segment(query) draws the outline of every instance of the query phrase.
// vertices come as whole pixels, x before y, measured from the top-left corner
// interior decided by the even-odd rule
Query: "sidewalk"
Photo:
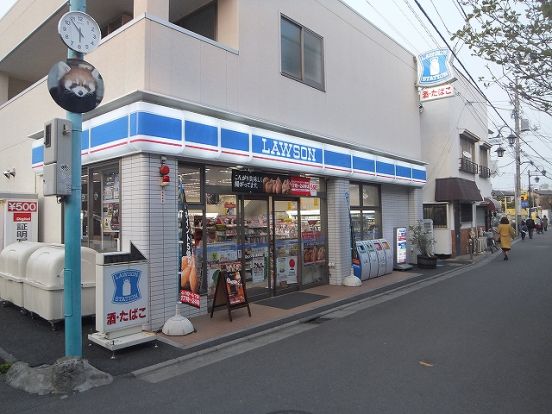
[[[94,331],[94,319],[90,318],[83,320],[83,356],[95,367],[114,376],[128,374],[134,371],[165,362],[231,341],[246,337],[294,321],[306,321],[315,319],[332,309],[418,281],[456,271],[466,271],[477,263],[490,261],[501,253],[485,253],[474,257],[472,262],[469,256],[463,256],[452,259],[438,260],[437,269],[419,269],[415,267],[408,271],[397,271],[381,277],[364,281],[360,287],[353,287],[325,285],[268,299],[250,304],[252,317],[248,316],[247,309],[243,308],[232,311],[233,322],[230,322],[225,308],[216,310],[212,319],[209,314],[190,319],[197,332],[182,337],[166,336],[159,332],[157,341],[117,351],[112,360],[112,352],[89,342],[86,336]],[[0,309],[0,361],[20,360],[28,363],[32,366],[51,364],[64,355],[64,339],[63,323],[56,330],[52,330],[49,323],[39,318],[33,318],[28,314],[24,314],[17,308],[9,304],[4,304]]]

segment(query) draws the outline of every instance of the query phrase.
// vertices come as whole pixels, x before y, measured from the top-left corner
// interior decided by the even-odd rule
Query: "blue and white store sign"
[[[450,50],[446,48],[434,50],[418,55],[418,86],[423,87],[431,87],[454,81],[456,79],[452,63],[453,56]]]
[[[114,264],[98,266],[103,273],[97,278],[96,295],[96,329],[103,334],[135,328],[141,331],[141,327],[149,321],[149,304],[148,295],[149,283],[146,263],[134,263],[132,264]]]
[[[426,166],[419,162],[399,160],[390,155],[385,157],[368,152],[357,151],[342,147],[250,126],[195,113],[142,102],[137,102],[84,122],[81,145],[82,165],[139,152],[156,153],[209,161],[226,162],[230,164],[315,174],[376,182],[387,182],[418,187],[426,182]],[[38,173],[42,173],[44,157],[43,139],[33,143],[32,154],[33,169]]]

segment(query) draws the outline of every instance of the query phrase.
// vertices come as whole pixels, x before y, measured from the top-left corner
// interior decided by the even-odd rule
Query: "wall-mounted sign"
[[[452,59],[453,55],[448,48],[434,50],[418,55],[418,85],[422,87],[428,87],[440,85],[455,80],[455,76],[452,64]]]
[[[232,192],[267,194],[282,194],[304,196],[316,196],[318,191],[318,187],[317,183],[309,178],[283,175],[268,174],[262,173],[237,170],[232,170]]]
[[[420,101],[422,102],[439,99],[445,98],[449,97],[454,96],[455,92],[454,90],[454,86],[450,84],[441,85],[436,87],[425,88],[421,90],[420,95]]]
[[[0,249],[12,243],[24,241],[38,241],[38,204],[37,200],[21,199],[8,199],[4,201],[4,207],[2,212],[4,232],[3,245],[0,245]]]

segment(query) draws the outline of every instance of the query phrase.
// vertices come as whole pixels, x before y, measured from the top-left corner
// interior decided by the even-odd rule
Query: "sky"
[[[446,46],[423,13],[413,0],[343,0],[367,19],[415,55],[440,47]],[[496,86],[486,87],[478,80],[480,76],[487,76],[486,61],[473,55],[467,46],[451,41],[451,34],[462,27],[464,23],[458,0],[417,0],[455,52],[473,78],[477,81],[480,88],[510,127],[514,127],[514,121],[511,115],[513,107],[506,93]],[[528,119],[531,128],[537,128],[537,131],[523,132],[521,146],[522,153],[521,161],[534,161],[534,167],[527,163],[521,165],[521,181],[522,189],[528,187],[529,176],[527,170],[533,175],[537,168],[550,171],[552,177],[552,118],[546,114],[533,110],[522,104],[522,118]],[[492,178],[493,189],[514,191],[515,175],[514,151],[505,143],[501,145],[508,150],[503,158],[498,158],[494,152],[497,147],[491,149],[492,159],[497,159],[499,168],[497,176]],[[487,111],[489,119],[488,128],[496,132],[504,123],[489,105]],[[552,180],[547,177],[541,177],[539,184],[532,180],[532,188],[552,186]],[[509,128],[504,128],[502,132],[507,136]]]
[[[343,0],[388,35],[415,55],[440,47],[446,46],[413,0]],[[550,178],[542,176],[539,185],[532,181],[532,186],[544,188],[548,185],[552,186],[552,117],[522,105],[522,118],[528,119],[531,128],[537,131],[522,133],[522,161],[534,161],[535,168],[527,163],[522,165],[521,188],[527,188],[528,184],[527,167],[533,172],[537,169],[551,171]],[[480,58],[474,57],[466,46],[449,41],[451,34],[462,27],[463,21],[458,0],[419,0],[420,4],[450,45],[454,47],[456,53],[473,78],[478,80],[480,76],[485,76],[489,73],[485,68],[486,62]],[[498,161],[498,174],[492,178],[493,189],[513,191],[515,180],[514,151],[504,142],[503,147],[508,148],[504,158],[497,158],[494,152],[496,147],[491,148],[492,158]],[[514,127],[514,121],[511,116],[512,106],[507,95],[496,86],[488,88],[479,83],[482,90],[509,125]],[[496,132],[504,123],[491,107],[488,107],[489,129]],[[15,0],[0,0],[0,19],[15,2]],[[506,135],[509,129],[505,128]]]

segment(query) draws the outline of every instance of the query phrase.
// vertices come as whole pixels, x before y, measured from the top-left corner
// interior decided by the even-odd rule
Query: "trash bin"
[[[57,321],[64,318],[64,263],[65,249],[63,245],[47,245],[36,250],[30,257],[27,264],[27,276],[23,284],[23,289],[25,308],[30,311],[49,321]],[[81,316],[95,315],[95,272],[96,252],[90,248],[81,247]]]
[[[39,248],[45,246],[45,243],[23,241],[10,244],[4,248],[0,254],[0,296],[3,300],[8,301],[19,307],[24,307],[23,282],[26,277],[26,268],[29,257]]]

